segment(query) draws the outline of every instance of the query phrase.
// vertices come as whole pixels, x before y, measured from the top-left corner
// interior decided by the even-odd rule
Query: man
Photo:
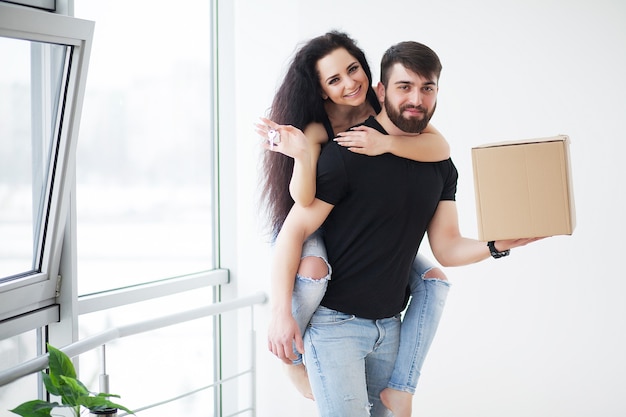
[[[400,331],[399,315],[406,306],[409,271],[422,239],[427,230],[433,254],[443,266],[464,265],[490,257],[490,249],[485,243],[460,236],[455,200],[457,172],[451,160],[432,163],[422,163],[387,154],[374,157],[357,154],[331,142],[323,150],[318,162],[316,200],[308,207],[294,205],[276,240],[272,292],[272,321],[269,332],[269,349],[283,361],[290,362],[294,340],[299,350],[304,352],[314,396],[322,417],[384,416],[389,414],[378,395],[386,388],[397,356]],[[435,109],[441,65],[437,56],[430,48],[415,42],[403,42],[390,48],[381,61],[381,80],[376,91],[385,108],[375,117],[369,118],[364,124],[390,135],[417,135],[426,127]],[[302,341],[298,327],[291,314],[291,297],[303,240],[322,224],[329,261],[333,268],[333,277]],[[501,251],[526,244],[534,239],[495,241],[494,248]]]

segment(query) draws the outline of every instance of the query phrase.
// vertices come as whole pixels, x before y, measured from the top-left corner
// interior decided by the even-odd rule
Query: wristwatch
[[[489,248],[492,257],[496,259],[507,256],[510,254],[510,249],[508,249],[504,251],[498,251],[495,247],[495,241],[490,241],[486,244]]]

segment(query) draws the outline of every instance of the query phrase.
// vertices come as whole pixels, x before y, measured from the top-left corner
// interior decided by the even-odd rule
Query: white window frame
[[[57,119],[55,125],[53,152],[56,152],[56,164],[51,164],[48,179],[46,191],[45,207],[39,221],[47,225],[45,233],[40,235],[35,259],[40,259],[41,269],[16,279],[0,284],[0,340],[58,321],[60,316],[57,301],[62,246],[70,200],[70,192],[74,183],[76,147],[94,27],[94,22],[46,12],[0,3],[0,37],[72,46],[69,60],[71,67],[64,88],[62,119]],[[34,103],[34,109],[40,103]]]

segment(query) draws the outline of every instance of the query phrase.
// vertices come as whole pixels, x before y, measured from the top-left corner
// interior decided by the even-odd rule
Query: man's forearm
[[[272,314],[291,314],[291,304],[293,288],[296,275],[299,265],[304,237],[292,231],[287,227],[283,227],[277,238],[273,254],[272,273],[271,279],[272,283],[271,296]]]
[[[476,240],[460,236],[460,237],[451,240],[447,246],[432,251],[440,264],[445,267],[460,266],[476,263],[491,257],[491,252],[486,242]],[[519,239],[513,239],[499,240],[495,241],[495,249],[500,252],[527,245],[529,243],[543,239],[541,238],[523,238]]]
[[[306,208],[295,204],[289,213],[277,238],[274,250],[272,263],[271,318],[268,330],[268,344],[270,351],[285,363],[290,363],[295,357],[293,351],[293,343],[299,351],[303,353],[301,331],[292,314],[292,295],[297,272],[299,267],[303,244],[307,236],[319,227],[332,208],[331,206],[318,200],[314,200],[313,204]]]
[[[445,248],[442,248],[434,252],[434,254],[440,264],[445,267],[449,267],[466,265],[482,261],[490,257],[490,252],[485,242],[459,236],[448,243]]]

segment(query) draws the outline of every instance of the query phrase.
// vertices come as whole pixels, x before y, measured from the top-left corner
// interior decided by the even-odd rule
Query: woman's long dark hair
[[[346,33],[331,31],[325,34],[310,40],[297,51],[274,98],[268,117],[278,124],[291,125],[303,130],[312,122],[323,123],[329,121],[324,106],[323,94],[316,65],[318,61],[337,49],[344,48],[359,61],[369,80],[368,99],[371,103],[378,101],[371,85],[371,71],[364,53]],[[278,234],[289,211],[294,203],[289,192],[289,183],[292,175],[294,163],[293,159],[278,152],[265,151],[263,161],[262,202],[268,212],[268,224],[274,237]]]

